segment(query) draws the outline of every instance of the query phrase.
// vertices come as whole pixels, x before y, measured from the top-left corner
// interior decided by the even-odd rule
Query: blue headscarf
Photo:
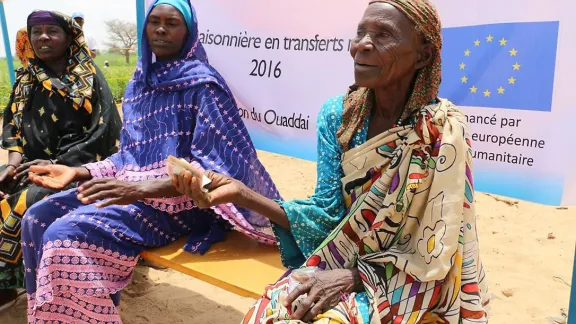
[[[192,31],[191,29],[194,24],[192,18],[193,18],[192,11],[191,7],[189,5],[187,0],[158,0],[154,5],[153,3],[153,7],[155,7],[162,4],[166,4],[172,6],[178,10],[180,11],[180,12],[183,16],[189,30]]]
[[[133,77],[127,86],[122,108],[124,114],[119,153],[110,158],[118,172],[132,181],[140,181],[155,176],[166,176],[164,165],[169,155],[186,159],[202,169],[212,169],[241,181],[253,190],[272,199],[280,199],[278,191],[258,158],[233,96],[224,79],[208,62],[204,48],[198,38],[197,17],[189,0],[170,1],[157,0],[149,7],[148,14],[160,3],[186,5],[191,21],[189,36],[178,59],[153,63],[153,56],[145,31],[142,37],[142,54]],[[213,207],[213,213],[193,208],[193,202],[188,197],[179,197],[156,200],[151,198],[148,203],[161,210],[173,213],[194,213],[195,224],[185,224],[194,229],[184,249],[193,252],[203,252],[213,243],[224,238],[220,228],[214,222],[219,219],[228,221],[237,230],[264,243],[275,244],[275,239],[267,219],[253,212],[231,205]],[[214,216],[215,212],[220,218]]]
[[[179,59],[172,62],[165,62],[159,63],[153,62],[153,56],[146,33],[146,28],[144,28],[142,36],[142,56],[137,65],[137,69],[133,79],[145,82],[155,88],[160,87],[165,88],[185,81],[189,81],[194,78],[198,79],[202,78],[219,79],[225,86],[225,83],[216,70],[209,66],[206,53],[202,45],[199,40],[198,29],[198,23],[195,11],[189,0],[157,0],[151,4],[148,10],[145,25],[148,23],[148,18],[151,11],[159,4],[169,4],[178,3],[178,6],[186,5],[184,10],[174,7],[183,12],[189,12],[190,18],[190,23],[187,21],[189,33],[189,37],[182,50]]]

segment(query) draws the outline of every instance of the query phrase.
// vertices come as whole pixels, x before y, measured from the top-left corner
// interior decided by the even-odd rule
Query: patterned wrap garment
[[[318,117],[318,185],[311,199],[281,202],[290,222],[290,232],[274,226],[281,248],[283,263],[289,267],[315,267],[321,271],[356,268],[360,271],[364,292],[343,294],[338,304],[315,317],[313,323],[435,323],[458,324],[487,323],[488,287],[480,257],[474,201],[471,143],[464,114],[447,100],[437,98],[441,72],[441,30],[436,8],[427,0],[383,0],[399,10],[411,20],[415,26],[435,48],[435,56],[430,65],[418,71],[413,90],[399,124],[368,140],[367,135],[374,94],[373,90],[352,85],[346,95],[327,100]],[[242,323],[301,323],[289,319],[293,309],[284,307],[282,302],[290,292],[288,274],[266,288],[263,296],[249,310]]]
[[[68,54],[67,71],[60,77],[50,77],[42,61],[34,57],[24,67],[17,70],[17,78],[8,104],[4,112],[2,139],[2,147],[10,152],[22,153],[22,163],[38,160],[48,160],[70,166],[78,166],[106,158],[117,151],[121,125],[121,120],[110,90],[102,73],[94,64],[88,53],[81,28],[64,15],[54,12],[51,18],[73,38]],[[0,189],[9,196],[0,201],[0,289],[24,287],[24,273],[22,269],[22,253],[20,241],[22,218],[29,207],[56,191],[27,183],[24,178],[17,182],[3,183]],[[7,166],[1,166],[0,171],[4,171]]]

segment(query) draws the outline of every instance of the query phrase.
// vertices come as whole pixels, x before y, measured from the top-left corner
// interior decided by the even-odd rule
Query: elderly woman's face
[[[38,58],[43,61],[56,61],[62,59],[66,54],[67,49],[70,47],[71,37],[67,35],[61,27],[56,25],[41,25],[31,27],[29,38],[35,53]]]
[[[421,67],[418,63],[422,44],[422,38],[415,30],[413,23],[401,12],[390,4],[382,3],[372,3],[366,10],[363,17],[358,26],[357,34],[352,44],[350,52],[354,59],[355,73],[355,81],[358,86],[372,88],[380,88],[395,84],[400,80],[410,77]]]
[[[179,57],[182,49],[187,40],[188,28],[181,13],[177,9],[169,5],[163,4],[155,7],[149,15],[146,27],[146,35],[152,51],[156,55],[159,60],[173,59]]]

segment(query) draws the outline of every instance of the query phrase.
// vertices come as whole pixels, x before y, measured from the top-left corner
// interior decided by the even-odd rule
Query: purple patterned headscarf
[[[39,10],[34,12],[28,17],[28,21],[27,25],[30,27],[42,25],[60,25],[57,20],[53,17],[51,13],[48,11]]]
[[[36,10],[31,13],[28,17],[27,22],[27,31],[30,38],[31,32],[31,28],[35,26],[48,25],[55,25],[61,27],[67,35],[73,35],[74,31],[69,24],[70,18],[65,15],[58,12],[54,12],[42,10]]]

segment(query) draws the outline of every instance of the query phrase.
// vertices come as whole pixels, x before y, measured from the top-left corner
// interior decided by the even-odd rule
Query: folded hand
[[[307,294],[302,301],[298,301],[300,305],[297,309],[291,316],[291,320],[301,320],[307,323],[311,321],[318,315],[327,310],[336,306],[341,300],[342,295],[351,293],[355,291],[360,281],[357,277],[357,272],[347,269],[319,271],[310,275],[298,275],[297,269],[291,276],[301,283],[289,294],[284,303],[285,307],[290,308],[295,301],[302,295]]]

